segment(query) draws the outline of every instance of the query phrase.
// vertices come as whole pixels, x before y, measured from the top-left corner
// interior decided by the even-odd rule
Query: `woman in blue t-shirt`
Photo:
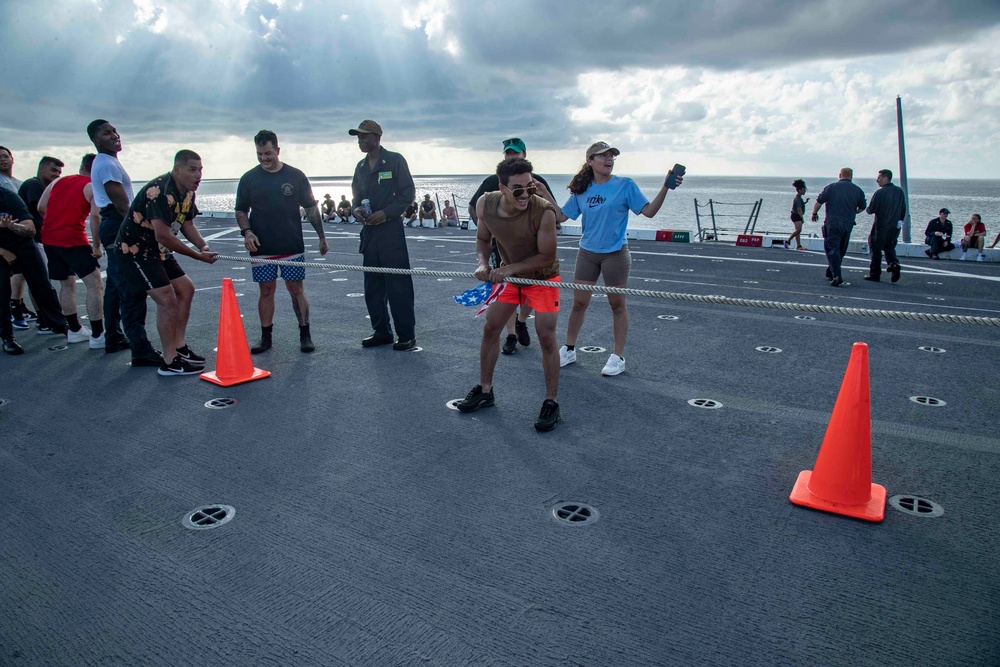
[[[597,142],[589,147],[586,153],[586,162],[568,186],[571,195],[563,207],[560,220],[582,218],[582,236],[575,269],[574,282],[593,285],[602,275],[606,286],[627,287],[631,261],[626,239],[626,228],[630,211],[652,219],[660,209],[668,190],[666,182],[650,203],[632,179],[612,175],[615,161],[621,152],[604,142]],[[625,362],[623,356],[629,322],[625,295],[607,294],[613,317],[614,349],[601,375],[612,376],[624,372]],[[560,365],[565,366],[576,361],[575,344],[593,293],[588,291],[575,290],[565,344],[560,350]],[[683,180],[677,177],[678,185]]]

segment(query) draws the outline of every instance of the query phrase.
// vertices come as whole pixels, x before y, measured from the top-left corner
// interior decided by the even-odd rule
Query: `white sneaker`
[[[560,359],[560,367],[566,366],[577,361],[577,357],[575,349],[570,351],[566,346],[562,346],[559,351]]]
[[[92,332],[88,327],[81,327],[81,330],[75,332],[71,331],[67,331],[67,340],[69,344],[86,342],[90,340]]]
[[[621,374],[625,369],[625,360],[617,355],[613,353],[600,373],[604,376],[615,376]]]
[[[103,331],[99,337],[91,337],[89,341],[89,349],[105,349],[105,334]]]
[[[959,259],[963,261],[967,259],[967,252],[962,252],[962,253]]]
[[[977,255],[977,262],[983,262],[985,259],[985,254],[981,253]]]

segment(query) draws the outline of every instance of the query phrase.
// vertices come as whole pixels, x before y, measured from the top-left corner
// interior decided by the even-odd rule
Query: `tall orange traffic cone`
[[[272,373],[254,367],[233,284],[231,278],[224,278],[223,282],[218,339],[216,371],[203,373],[199,376],[205,380],[224,387],[268,377]]]
[[[871,482],[871,433],[868,349],[865,343],[855,343],[847,369],[813,470],[801,471],[790,495],[791,502],[808,507],[870,521],[883,521],[887,491],[884,487]]]

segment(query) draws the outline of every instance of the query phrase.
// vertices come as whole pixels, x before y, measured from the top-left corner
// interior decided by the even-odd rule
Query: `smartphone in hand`
[[[665,180],[665,186],[669,189],[676,189],[677,185],[677,177],[683,177],[686,172],[685,166],[680,164],[675,164],[668,174]]]

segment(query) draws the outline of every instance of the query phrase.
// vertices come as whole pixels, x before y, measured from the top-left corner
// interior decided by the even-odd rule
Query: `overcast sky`
[[[503,137],[521,136],[540,172],[575,172],[589,143],[604,139],[622,149],[618,172],[631,174],[659,173],[682,161],[692,175],[833,176],[841,165],[868,174],[882,167],[896,168],[895,96],[903,97],[910,178],[1000,178],[1000,0],[939,0],[702,0],[698,2],[589,0],[380,0],[376,2],[289,0],[0,0],[4,74],[0,78],[0,143],[13,149],[17,178],[32,176],[41,154],[52,154],[75,166],[89,147],[84,128],[93,118],[105,117],[120,129],[125,147],[119,157],[135,179],[167,172],[174,151],[191,147],[203,156],[207,178],[236,177],[256,164],[252,135],[264,127],[278,133],[283,159],[313,175],[350,175],[361,155],[347,130],[369,117],[383,125],[385,147],[403,152],[415,174],[486,173],[494,170]]]

